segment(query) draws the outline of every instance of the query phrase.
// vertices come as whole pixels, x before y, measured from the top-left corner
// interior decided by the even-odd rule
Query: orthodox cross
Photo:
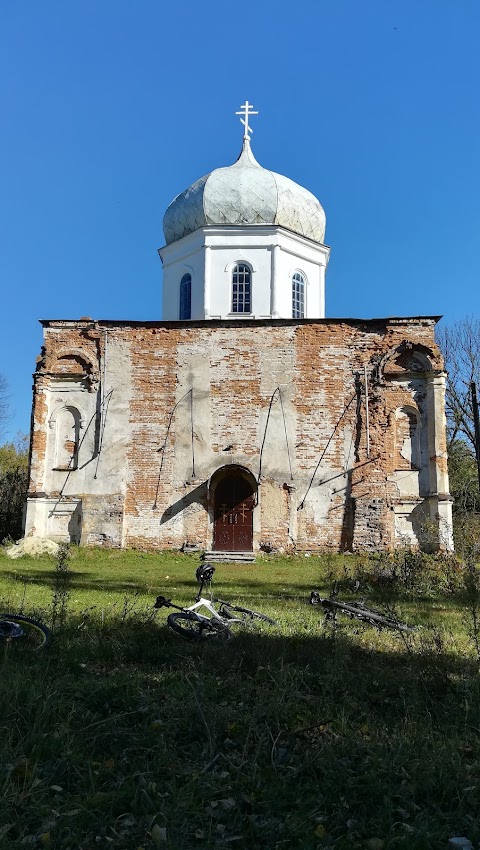
[[[240,115],[245,117],[239,119],[244,126],[244,140],[250,141],[250,135],[253,131],[251,127],[249,127],[249,115],[258,115],[258,111],[253,111],[253,105],[246,100],[245,104],[241,105],[240,111],[238,111],[234,114]]]

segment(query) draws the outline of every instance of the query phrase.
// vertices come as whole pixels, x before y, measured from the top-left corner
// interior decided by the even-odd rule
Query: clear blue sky
[[[480,0],[270,0],[161,2],[157,0],[43,0],[0,0],[0,209],[1,367],[10,385],[12,414],[4,439],[29,428],[31,377],[42,342],[38,318],[100,318],[150,320],[161,318],[161,264],[156,251],[163,243],[162,216],[171,199],[201,175],[237,159],[243,131],[234,112],[247,97],[261,113],[254,121],[253,150],[261,165],[286,175],[315,193],[327,211],[327,242],[333,247],[327,278],[328,317],[443,314],[447,321],[479,312],[480,150]]]

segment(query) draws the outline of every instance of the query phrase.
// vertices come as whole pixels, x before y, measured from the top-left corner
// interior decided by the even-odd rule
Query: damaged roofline
[[[359,317],[294,319],[278,318],[212,319],[190,320],[183,321],[177,320],[149,320],[145,321],[137,320],[93,319],[88,318],[70,319],[57,318],[53,319],[40,319],[39,323],[44,327],[57,324],[74,326],[78,325],[89,326],[95,325],[143,327],[182,327],[245,326],[274,324],[280,326],[292,325],[333,324],[362,324],[366,323],[399,324],[412,321],[431,321],[438,322],[444,317],[440,315],[417,315],[415,316],[397,316],[366,318]]]

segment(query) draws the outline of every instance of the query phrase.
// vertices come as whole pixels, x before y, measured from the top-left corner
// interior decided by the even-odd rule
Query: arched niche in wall
[[[54,441],[53,468],[59,470],[75,470],[78,466],[78,458],[80,442],[80,432],[84,424],[80,411],[75,407],[71,405],[65,405],[56,411],[51,418],[49,423],[54,432]]]
[[[98,366],[94,365],[85,355],[83,351],[75,349],[71,349],[58,352],[55,358],[50,362],[48,370],[54,381],[78,383],[91,390],[98,379]]]
[[[420,470],[422,465],[421,458],[420,419],[418,411],[415,408],[405,405],[396,410],[394,423],[395,431],[395,470]]]
[[[384,354],[377,362],[374,366],[372,372],[372,383],[382,383],[384,379],[394,379],[404,375],[419,375],[430,372],[433,368],[432,364],[433,354],[428,347],[405,340],[397,346]]]

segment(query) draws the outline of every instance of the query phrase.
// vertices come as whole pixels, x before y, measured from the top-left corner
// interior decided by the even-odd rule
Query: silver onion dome
[[[167,244],[174,242],[202,227],[210,225],[276,225],[320,243],[324,242],[326,219],[322,206],[314,195],[288,178],[263,168],[256,160],[251,150],[249,140],[245,138],[240,156],[233,165],[217,169],[198,180],[173,200],[166,211],[163,222],[164,235]]]

